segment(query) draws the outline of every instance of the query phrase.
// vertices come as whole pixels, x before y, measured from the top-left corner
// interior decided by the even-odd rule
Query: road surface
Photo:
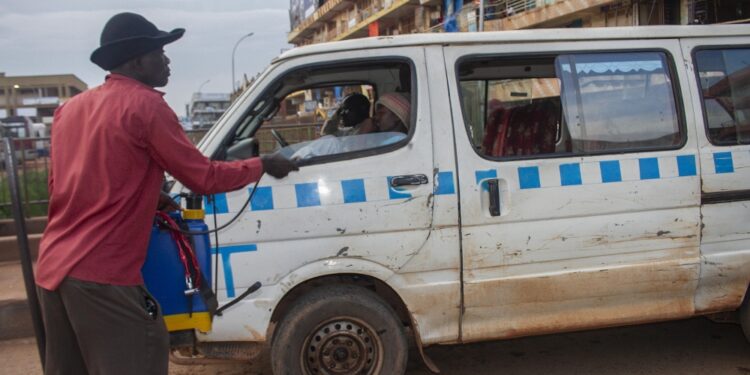
[[[464,345],[430,347],[427,351],[445,375],[539,375],[629,375],[633,374],[648,375],[750,375],[750,345],[746,342],[738,325],[714,323],[703,318],[631,327],[624,327]],[[0,372],[9,375],[41,374],[34,339],[23,339],[0,342],[0,362],[4,368]],[[257,372],[251,371],[241,364],[182,366],[171,364],[170,375],[269,375],[268,371]],[[427,375],[431,373],[415,358],[411,358],[407,375]]]

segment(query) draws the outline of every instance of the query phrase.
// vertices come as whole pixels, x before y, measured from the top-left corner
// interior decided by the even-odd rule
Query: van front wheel
[[[273,372],[277,375],[307,375],[344,374],[359,375],[392,374],[396,375],[405,373],[408,349],[403,327],[392,308],[373,292],[361,287],[349,285],[336,285],[317,288],[299,299],[280,322],[273,339],[271,353]]]

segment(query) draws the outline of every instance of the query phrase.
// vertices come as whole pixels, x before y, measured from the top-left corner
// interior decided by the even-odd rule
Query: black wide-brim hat
[[[113,16],[104,26],[100,40],[100,47],[93,51],[90,60],[105,70],[111,70],[134,58],[138,57],[160,48],[182,37],[185,31],[182,27],[168,32],[160,30],[152,23],[142,16],[134,13],[125,12]]]

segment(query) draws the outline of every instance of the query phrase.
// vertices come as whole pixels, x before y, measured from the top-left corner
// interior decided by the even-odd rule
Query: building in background
[[[290,0],[291,31],[288,35],[288,42],[297,46],[372,36],[430,32],[475,31],[489,31],[561,27],[597,27],[668,24],[704,24],[750,22],[750,1],[744,0],[483,0]],[[483,4],[484,23],[479,24],[480,4]]]
[[[198,92],[193,94],[189,106],[189,114],[191,129],[205,129],[209,128],[217,121],[230,105],[230,94],[218,93],[204,93]]]
[[[36,123],[43,123],[48,126],[52,123],[52,117],[55,109],[66,100],[86,90],[88,85],[73,74],[26,76],[6,76],[5,73],[0,73],[0,119],[20,116],[27,118]]]

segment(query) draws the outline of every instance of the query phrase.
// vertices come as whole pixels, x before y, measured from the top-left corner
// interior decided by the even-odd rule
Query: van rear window
[[[725,49],[710,49],[698,50],[694,55],[698,73],[708,138],[714,145],[734,145],[750,143],[750,48],[730,48]]]
[[[493,158],[540,156],[557,156],[679,148],[684,138],[666,54],[659,52],[630,52],[622,53],[567,54],[522,59],[497,57],[493,58],[474,58],[459,63],[459,74],[464,119],[474,147],[483,156]]]

